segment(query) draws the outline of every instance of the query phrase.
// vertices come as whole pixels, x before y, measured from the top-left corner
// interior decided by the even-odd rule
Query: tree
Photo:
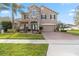
[[[22,6],[22,5],[14,3],[1,3],[0,6],[0,10],[6,10],[10,9],[11,13],[12,17],[11,15],[12,25],[12,29],[15,29],[15,23],[14,20],[15,22],[14,18],[15,20],[14,16],[15,14],[16,16],[17,12],[24,12],[20,9],[25,7]]]
[[[2,21],[1,24],[5,32],[7,32],[7,29],[11,29],[12,28],[12,24],[11,21]]]
[[[8,6],[6,3],[0,3],[0,13],[3,9],[4,10],[8,9],[7,5]]]
[[[4,9],[10,9],[7,7],[10,7],[12,18],[11,16],[12,22],[12,29],[16,28],[15,27],[14,16],[15,15],[17,14],[17,11],[21,11],[17,9],[19,9],[23,8],[23,6],[19,4],[13,3],[3,3],[2,5],[1,3],[1,7],[2,11]],[[3,4],[5,8],[2,7]]]
[[[0,3],[0,12],[3,10],[8,10],[8,8],[9,4],[7,3]],[[3,23],[5,22],[0,22],[0,26],[1,25],[3,29],[5,30],[3,27],[4,27]],[[6,24],[5,24],[6,26],[8,25]],[[10,25],[11,25],[11,24],[10,23]]]
[[[17,14],[18,9],[21,9],[23,7],[19,4],[13,3],[11,5],[12,17],[12,29],[16,28],[15,27],[14,16],[14,14]]]
[[[64,30],[65,26],[65,24],[60,21],[58,21],[58,28],[62,30]]]
[[[8,10],[8,8],[9,4],[7,3],[0,3],[0,12],[3,10]]]

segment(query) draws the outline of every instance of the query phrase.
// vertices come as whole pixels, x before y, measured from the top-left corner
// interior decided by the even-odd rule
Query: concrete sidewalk
[[[25,39],[27,40],[23,39],[0,39],[0,43],[25,43],[38,44],[47,44],[49,43],[45,40],[33,40]]]
[[[59,40],[35,40],[23,39],[0,39],[0,43],[25,43],[38,44],[47,44],[60,45],[64,45],[62,44],[67,45],[79,45],[79,40],[78,39],[76,40],[77,39],[73,40],[61,40],[63,39]]]
[[[63,45],[65,44],[61,45],[54,45],[50,44],[48,48],[47,55],[48,56],[79,56],[79,45]]]
[[[77,39],[73,40],[61,40],[63,39],[59,40],[35,40],[23,39],[0,39],[0,43],[25,43],[38,44],[47,44],[60,45],[64,45],[62,44],[67,45],[79,45],[79,40],[78,39],[76,40]]]

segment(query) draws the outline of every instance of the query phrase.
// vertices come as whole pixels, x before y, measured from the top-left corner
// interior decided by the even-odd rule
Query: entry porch
[[[19,21],[19,28],[18,28],[20,32],[35,32],[39,31],[39,23],[36,21],[30,21],[32,22],[28,21]]]

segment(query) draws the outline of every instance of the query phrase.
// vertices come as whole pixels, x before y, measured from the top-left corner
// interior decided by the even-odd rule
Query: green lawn
[[[45,56],[47,52],[48,46],[48,44],[15,44],[7,43],[3,44],[5,43],[0,43],[0,56]]]
[[[79,35],[79,30],[69,30],[66,32],[74,35]]]
[[[33,34],[21,33],[3,33],[5,34],[0,34],[0,38],[2,38],[7,39],[5,38],[10,39],[44,39],[43,35],[41,34]]]

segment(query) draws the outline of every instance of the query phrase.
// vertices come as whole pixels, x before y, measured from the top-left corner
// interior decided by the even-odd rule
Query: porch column
[[[39,21],[37,24],[38,29],[39,31],[39,25],[40,27]]]

